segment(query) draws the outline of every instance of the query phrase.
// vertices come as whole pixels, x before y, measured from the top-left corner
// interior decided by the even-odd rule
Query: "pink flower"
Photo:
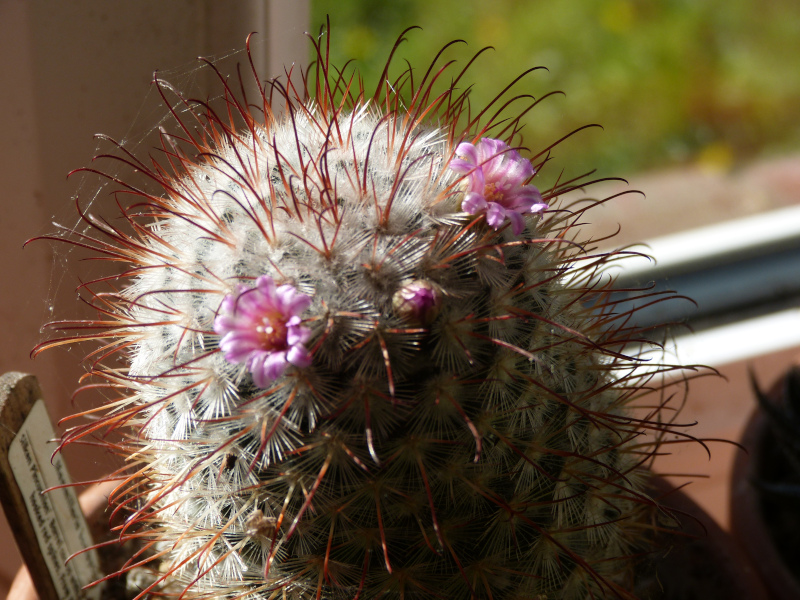
[[[457,157],[450,162],[449,167],[457,173],[468,175],[469,188],[462,203],[462,210],[473,215],[485,212],[487,223],[496,230],[509,221],[514,235],[519,235],[524,227],[523,213],[538,213],[549,207],[542,201],[541,193],[534,185],[523,185],[534,173],[532,164],[504,142],[500,140],[488,138],[481,138],[476,146],[466,142],[459,144],[456,150]]]
[[[272,278],[265,275],[257,278],[254,288],[239,284],[235,293],[227,295],[222,302],[213,326],[215,332],[221,336],[219,347],[228,362],[235,364],[245,363],[252,376],[256,386],[263,388],[282,375],[289,364],[302,368],[311,365],[311,355],[304,345],[312,332],[301,324],[300,314],[306,310],[312,301],[310,297],[300,293],[291,285],[276,287]]]

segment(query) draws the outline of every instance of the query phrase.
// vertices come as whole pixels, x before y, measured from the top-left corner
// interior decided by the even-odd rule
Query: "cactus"
[[[274,79],[259,87],[259,98],[242,98],[221,74],[221,106],[185,98],[158,80],[163,95],[174,93],[175,132],[162,134],[163,152],[146,165],[120,145],[113,158],[150,178],[153,190],[113,175],[124,227],[79,211],[94,231],[71,240],[125,266],[117,275],[84,284],[99,315],[90,331],[49,340],[42,348],[88,340],[101,343],[88,359],[95,386],[109,389],[106,406],[64,433],[64,444],[97,438],[126,459],[112,501],[125,519],[117,528],[120,541],[135,541],[140,547],[119,572],[149,569],[150,578],[140,593],[180,591],[184,598],[485,598],[498,599],[631,597],[634,558],[646,550],[655,502],[648,497],[646,465],[671,427],[653,373],[673,369],[666,364],[637,376],[635,369],[648,349],[626,311],[617,312],[602,272],[620,253],[594,253],[594,243],[576,238],[585,211],[598,202],[559,207],[559,196],[588,183],[582,179],[538,187],[554,144],[531,156],[520,141],[520,119],[537,101],[507,90],[479,114],[471,111],[463,72],[435,61],[424,73],[408,70],[389,80],[389,66],[372,96],[355,74],[330,66],[324,46],[317,45],[317,60],[304,75],[304,90]],[[88,325],[76,320],[53,325],[66,331]]]

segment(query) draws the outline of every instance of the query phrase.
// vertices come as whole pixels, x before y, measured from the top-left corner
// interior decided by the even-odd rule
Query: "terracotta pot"
[[[741,440],[742,445],[746,451],[738,454],[734,466],[731,495],[731,531],[752,559],[772,597],[778,600],[800,600],[800,579],[788,568],[786,560],[779,550],[772,532],[775,527],[781,527],[781,523],[771,523],[766,515],[774,516],[777,512],[768,497],[753,484],[757,481],[775,481],[786,468],[781,462],[781,456],[768,418],[762,408],[757,408],[751,417]],[[776,383],[764,399],[778,406],[784,402],[787,375]],[[797,508],[793,523],[800,524],[800,501],[795,500]],[[800,572],[800,564],[796,564],[794,572]],[[799,536],[800,525],[794,525]],[[786,523],[784,527],[789,527],[791,523]]]

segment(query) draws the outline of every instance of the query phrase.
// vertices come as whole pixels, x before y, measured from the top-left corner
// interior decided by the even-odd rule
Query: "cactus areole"
[[[99,344],[87,362],[96,386],[107,387],[107,405],[65,431],[64,443],[98,440],[125,458],[111,502],[125,519],[117,535],[140,546],[118,575],[137,574],[139,596],[159,591],[187,598],[332,599],[569,599],[631,597],[633,558],[645,551],[654,503],[646,494],[646,465],[669,427],[659,415],[666,398],[652,374],[674,368],[651,366],[649,375],[636,375],[642,335],[616,307],[600,274],[618,254],[596,253],[592,243],[575,236],[591,202],[562,206],[559,196],[592,181],[564,181],[550,164],[553,140],[521,142],[520,119],[538,101],[511,88],[480,112],[468,104],[467,70],[437,58],[430,68],[385,75],[372,94],[353,72],[329,65],[325,35],[299,89],[281,80],[265,82],[255,98],[220,75],[221,104],[193,101],[157,79],[163,97],[174,95],[174,130],[163,133],[163,150],[138,160],[122,146],[105,158],[148,177],[158,191],[126,183],[123,175],[113,174],[125,230],[79,209],[95,233],[82,233],[72,240],[124,265],[119,274],[84,284],[99,315],[88,335],[85,321],[54,323],[64,334],[41,347],[88,340]],[[553,182],[543,187],[541,171],[549,172]]]

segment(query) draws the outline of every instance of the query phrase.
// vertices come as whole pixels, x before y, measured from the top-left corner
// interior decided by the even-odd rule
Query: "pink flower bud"
[[[395,313],[402,318],[424,325],[430,324],[437,316],[440,308],[441,298],[438,288],[435,284],[424,280],[415,280],[401,287],[393,296],[393,306]]]

